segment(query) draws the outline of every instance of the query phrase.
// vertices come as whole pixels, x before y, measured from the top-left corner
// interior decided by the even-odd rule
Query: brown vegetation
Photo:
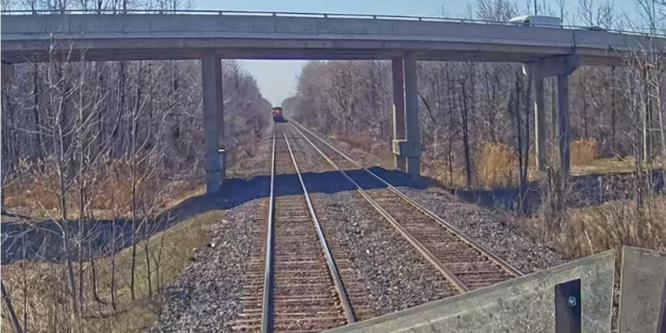
[[[38,221],[49,217],[59,210],[57,172],[53,168],[46,166],[38,161],[34,162],[22,160],[15,171],[14,179],[4,187],[3,192],[5,208],[16,214]],[[96,219],[126,219],[131,217],[132,198],[131,193],[131,172],[129,162],[125,160],[117,160],[106,163],[96,171],[98,180],[88,195],[89,202],[84,202],[90,215]],[[186,198],[202,194],[204,190],[201,181],[181,180],[173,177],[169,178],[164,175],[152,174],[151,178],[144,181],[137,185],[136,191],[139,198],[151,196],[156,193],[163,193],[156,200],[154,209],[159,212],[173,207],[179,202]],[[66,192],[69,217],[73,219],[79,219],[77,208],[82,204],[76,188],[72,187]],[[147,170],[138,170],[143,174]]]
[[[571,156],[571,162],[572,166],[581,165],[587,165],[594,161],[598,159],[598,142],[594,139],[579,139],[572,141],[570,146]]]
[[[575,258],[589,255],[609,249],[619,249],[624,245],[643,247],[666,251],[666,198],[660,197],[645,203],[644,207],[637,206],[635,202],[630,201],[616,202],[609,202],[596,207],[585,208],[572,211],[571,217],[565,227],[561,238],[559,242],[564,254],[571,258]]]
[[[507,145],[502,143],[484,143],[477,153],[475,165],[477,165],[476,178],[478,183],[485,187],[492,188],[497,188],[515,186],[518,180],[517,169],[518,164],[515,152]]]

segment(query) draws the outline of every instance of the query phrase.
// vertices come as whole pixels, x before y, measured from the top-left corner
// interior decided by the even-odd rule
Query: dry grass
[[[666,197],[660,196],[650,201],[643,213],[639,213],[635,202],[629,201],[620,201],[608,202],[598,206],[568,210],[568,217],[564,221],[561,231],[555,231],[547,227],[543,217],[524,217],[517,219],[513,226],[517,228],[523,233],[543,244],[554,248],[566,258],[573,260],[591,255],[611,249],[621,250],[622,245],[634,246],[666,252],[666,201]]]
[[[583,165],[576,165],[572,166],[572,175],[580,176],[581,175],[603,174],[626,173],[631,173],[636,171],[635,162],[635,158],[632,156],[628,156],[623,158],[605,158],[593,160]],[[664,164],[658,161],[654,161],[650,168],[654,170],[664,170]],[[646,166],[642,166],[641,169],[645,170]]]
[[[192,218],[153,236],[147,241],[151,260],[151,291],[148,286],[148,271],[145,258],[144,243],[140,243],[137,250],[137,270],[136,301],[131,301],[129,288],[130,274],[131,249],[127,248],[116,255],[116,266],[117,310],[113,311],[110,298],[111,278],[111,257],[105,257],[97,260],[95,265],[97,272],[99,302],[95,301],[90,283],[91,264],[84,264],[85,304],[84,315],[81,326],[83,332],[140,332],[151,326],[157,318],[162,303],[156,296],[158,291],[175,281],[191,258],[192,249],[205,246],[209,239],[211,226],[221,220],[224,215],[224,211],[211,211]],[[64,314],[69,313],[69,296],[65,294],[65,264],[20,262],[2,267],[2,279],[9,289],[18,317],[23,319],[24,309],[27,307],[29,332],[45,332],[66,331],[70,326],[70,318]],[[2,331],[11,331],[7,316],[2,317]],[[159,280],[155,270],[159,262]],[[161,247],[161,256],[158,255]]]
[[[516,152],[506,144],[494,142],[484,142],[475,154],[474,159],[473,182],[472,187],[489,189],[518,186],[519,178],[518,162]],[[466,177],[464,167],[454,163],[453,173],[449,175],[449,170],[448,161],[430,156],[425,156],[422,161],[424,174],[450,187],[458,188],[462,188],[466,187]],[[531,158],[528,167],[528,180],[534,180],[537,176]]]
[[[23,162],[16,172],[16,178],[2,189],[6,208],[11,211],[31,218],[40,219],[51,217],[59,217],[59,187],[58,176],[54,167],[47,163],[37,165]],[[117,160],[98,169],[96,175],[87,175],[89,179],[95,179],[94,183],[87,185],[94,190],[87,192],[87,211],[97,219],[125,218],[130,216],[132,199],[131,194],[131,176],[129,164],[122,160]],[[151,208],[161,211],[172,207],[183,200],[194,195],[203,194],[204,188],[200,183],[184,180],[165,179],[156,174],[149,173],[145,170],[139,170],[137,174],[150,174],[150,177],[143,179],[137,186],[137,194],[140,203],[150,201]],[[66,194],[67,202],[68,218],[73,219],[78,218],[79,206],[79,192],[78,184],[74,183],[68,190]],[[156,198],[160,199],[156,202],[152,202]]]
[[[643,209],[639,210],[634,201],[620,201],[610,202],[597,206],[569,210],[569,217],[562,227],[561,233],[557,237],[552,237],[552,231],[545,230],[543,219],[523,219],[523,226],[530,225],[528,233],[549,244],[558,247],[565,256],[572,259],[587,256],[610,249],[620,249],[622,245],[628,245],[666,251],[666,197],[661,196],[648,201]]]
[[[572,141],[570,145],[570,156],[572,165],[583,165],[588,164],[594,160],[598,159],[598,153],[599,145],[597,141],[593,139],[578,139]]]
[[[476,183],[481,186],[486,188],[507,187],[516,185],[518,177],[518,163],[515,152],[508,146],[502,143],[495,143],[488,142],[483,143],[475,158],[476,174]]]
[[[569,222],[565,228],[561,242],[567,245],[561,247],[567,255],[575,258],[589,255],[613,248],[619,249],[623,245],[635,246],[666,251],[666,197],[658,197],[647,202],[644,209],[639,210],[635,202],[624,201],[620,202],[611,202],[598,206],[574,210]]]

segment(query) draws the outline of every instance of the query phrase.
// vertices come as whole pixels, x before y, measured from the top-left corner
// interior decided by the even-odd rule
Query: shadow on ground
[[[253,200],[268,197],[270,192],[270,176],[259,176],[248,179],[228,179],[221,189],[215,193],[188,198],[168,211],[163,213],[153,220],[145,223],[137,223],[137,237],[143,239],[197,215],[213,210],[224,210],[233,208]],[[20,260],[51,262],[64,262],[63,239],[63,229],[54,221],[44,221],[33,223],[26,223],[24,218],[16,217],[5,219],[3,215],[3,221],[1,225],[2,249],[1,263],[5,265]],[[86,254],[98,257],[110,254],[114,251],[120,251],[132,244],[132,221],[127,219],[107,220],[84,221],[79,231],[79,221],[70,221],[66,223],[70,235],[75,238],[81,233]],[[301,174],[310,194],[317,193],[331,194],[355,190],[355,187],[336,171],[319,173],[307,173]],[[293,174],[277,175],[275,192],[277,196],[300,195],[302,191],[297,175]],[[412,181],[408,175],[402,172],[371,167],[372,171],[389,181],[393,186],[422,187],[418,184]],[[362,170],[350,170],[346,172],[364,189],[373,189],[382,188],[387,186]]]
[[[632,199],[635,194],[636,182],[643,181],[631,173],[619,173],[615,174],[597,174],[571,177],[571,194],[567,207],[578,208],[600,205],[610,201],[625,200]],[[519,190],[516,186],[506,188],[484,189],[461,189],[449,188],[450,192],[464,201],[486,207],[513,211],[518,208]],[[533,182],[528,185],[526,198],[523,204],[527,213],[534,214],[542,207],[544,190],[539,183]],[[652,190],[657,194],[662,194],[666,192],[664,172],[654,171],[651,175]],[[444,185],[438,185],[446,188]]]

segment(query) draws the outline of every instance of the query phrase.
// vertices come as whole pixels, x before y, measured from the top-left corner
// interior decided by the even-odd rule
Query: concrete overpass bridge
[[[221,66],[220,59],[387,59],[392,61],[394,138],[393,145],[396,167],[418,177],[420,173],[420,147],[417,92],[417,60],[498,62],[523,63],[534,85],[535,104],[537,163],[541,169],[545,166],[545,133],[543,79],[550,76],[557,77],[560,156],[563,170],[569,171],[568,76],[582,64],[597,65],[621,65],[636,51],[651,45],[660,50],[666,50],[666,38],[625,32],[594,31],[577,28],[547,28],[520,26],[497,22],[426,17],[214,11],[155,12],[135,11],[124,14],[105,12],[66,12],[37,15],[32,12],[3,12],[1,40],[3,70],[15,63],[42,61],[103,61],[181,59],[200,59],[202,68],[204,127],[206,142],[207,191],[216,191],[223,181],[225,173],[224,159],[223,108]]]

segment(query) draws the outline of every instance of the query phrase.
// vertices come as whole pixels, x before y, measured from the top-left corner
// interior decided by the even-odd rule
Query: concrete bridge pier
[[[563,175],[570,176],[570,161],[569,136],[570,132],[569,113],[569,100],[568,77],[572,73],[580,66],[580,58],[575,55],[568,55],[542,59],[526,64],[527,74],[531,76],[534,83],[535,105],[535,134],[536,162],[540,171],[545,171],[546,167],[545,122],[544,93],[544,78],[552,76],[557,76],[557,110],[558,138],[560,169]]]
[[[201,58],[203,109],[203,115],[205,142],[205,159],[204,164],[206,172],[206,192],[211,193],[216,191],[220,188],[225,176],[225,149],[219,145],[224,136],[223,101],[222,82],[221,59],[214,55],[210,54]]]
[[[532,73],[532,79],[534,87],[535,101],[534,99],[535,121],[535,147],[536,163],[539,171],[544,172],[546,171],[546,154],[547,154],[545,142],[546,133],[545,122],[544,95],[544,77],[538,74],[541,73]]]
[[[560,169],[563,176],[568,177],[570,174],[570,135],[570,131],[568,99],[569,92],[568,83],[568,74],[562,74],[557,76],[558,108],[558,119],[559,141]]]
[[[405,118],[404,89],[404,75],[403,58],[401,57],[392,59],[393,111],[393,142],[394,162],[396,170],[406,171],[406,160],[405,156],[399,153],[399,143],[406,139]]]
[[[394,129],[393,152],[395,156],[395,162],[396,168],[408,172],[412,178],[416,180],[420,179],[420,156],[421,152],[420,141],[420,131],[418,111],[417,78],[417,67],[416,58],[413,52],[407,51],[403,57],[392,59],[392,65],[394,112]]]

